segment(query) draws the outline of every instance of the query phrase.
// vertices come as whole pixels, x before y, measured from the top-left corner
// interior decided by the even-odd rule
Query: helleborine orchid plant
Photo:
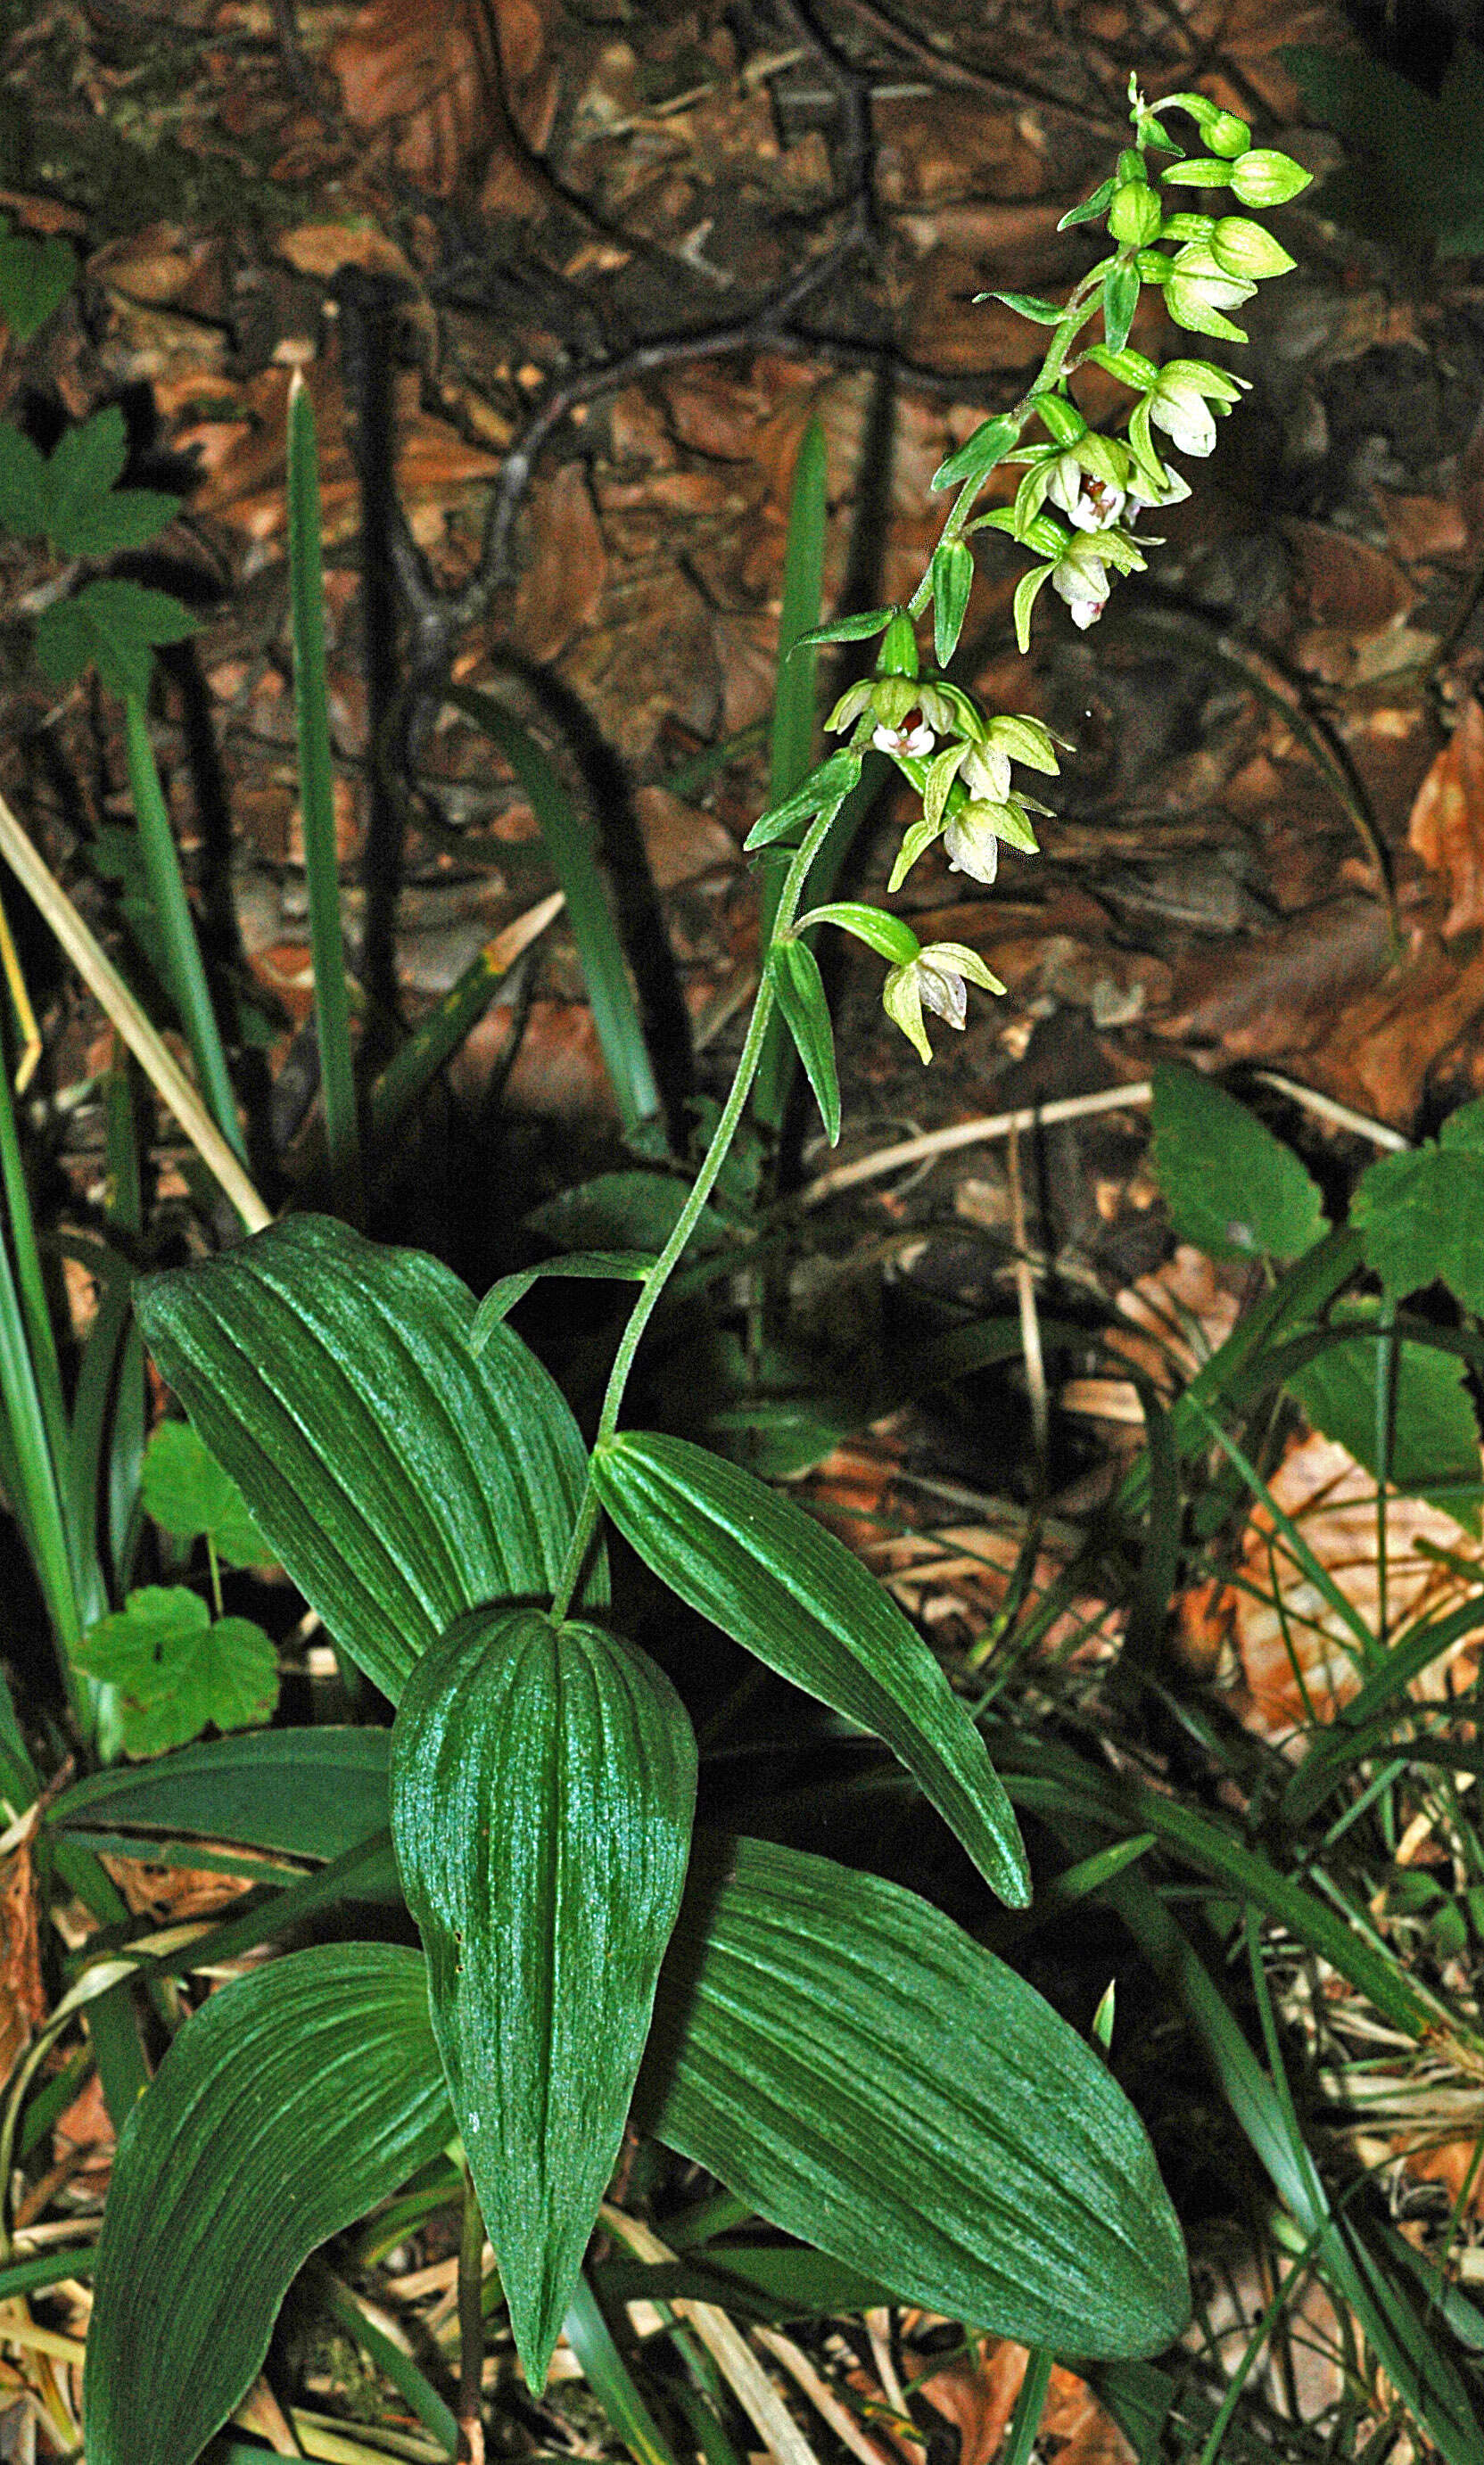
[[[999,531],[1034,559],[1014,602],[1021,648],[1046,580],[1085,626],[1155,544],[1134,534],[1141,513],[1186,492],[1153,435],[1199,457],[1238,397],[1237,381],[1200,359],[1157,364],[1128,343],[1141,290],[1157,283],[1177,323],[1229,334],[1225,311],[1290,260],[1247,216],[1166,212],[1165,188],[1225,191],[1248,211],[1296,195],[1306,175],[1199,93],[1148,102],[1130,85],[1134,143],[1068,223],[1105,221],[1111,243],[1064,305],[997,294],[1052,335],[1034,385],[949,456],[933,482],[954,500],[921,585],[907,605],[824,626],[807,641],[880,640],[875,668],[829,714],[837,744],[747,841],[779,850],[781,881],[758,999],[710,1148],[662,1251],[555,1262],[639,1280],[590,1445],[543,1365],[505,1322],[511,1281],[476,1301],[435,1259],[374,1245],[331,1218],[290,1217],[214,1257],[146,1280],[138,1316],[157,1363],[336,1648],[396,1707],[391,1733],[270,1732],[257,1751],[315,1772],[333,1873],[280,1896],[307,1912],[343,1893],[393,1903],[374,1943],[334,1943],[270,1961],[213,1995],[178,2033],[122,2135],[97,2260],[86,2383],[89,2465],[189,2465],[254,2380],[287,2284],[311,2250],[451,2147],[466,2165],[529,2386],[542,2387],[630,2123],[715,2175],[762,2217],[930,2310],[1077,2357],[1146,2356],[1178,2336],[1188,2307],[1182,2236],[1141,2123],[1097,2054],[1007,1965],[913,1893],[774,1843],[694,1832],[698,1745],[677,1686],[614,1624],[604,1540],[609,1524],[682,1604],[884,1751],[1009,1908],[1027,1904],[1030,1878],[1015,1815],[970,1709],[903,1613],[842,1543],[741,1466],[670,1434],[619,1427],[636,1348],[727,1158],[776,1008],[794,1041],[832,1141],[841,1121],[830,1016],[808,934],[836,923],[886,959],[885,1010],[928,1061],[927,1017],[962,1029],[970,986],[1002,990],[971,946],[920,943],[897,917],[857,901],[804,906],[811,867],[872,747],[885,754],[920,801],[891,882],[940,838],[952,866],[989,883],[1003,844],[1033,851],[1036,804],[1020,776],[1055,777],[1061,745],[1034,716],[990,715],[948,674],[969,605],[975,532]],[[1070,389],[1089,363],[1133,393],[1125,436],[1095,431]],[[1012,503],[974,511],[993,472],[1021,470]],[[1186,160],[1163,123],[1190,114],[1207,152]]]

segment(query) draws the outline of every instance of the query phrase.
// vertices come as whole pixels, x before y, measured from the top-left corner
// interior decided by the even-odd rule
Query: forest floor
[[[824,608],[844,613],[910,597],[942,520],[932,472],[1036,366],[1037,333],[984,291],[1063,296],[1095,253],[1061,218],[1112,167],[1131,70],[1152,95],[1198,85],[1321,174],[1343,158],[1285,45],[1354,51],[1345,14],[1317,0],[0,0],[0,206],[14,230],[71,242],[82,281],[32,344],[0,357],[0,408],[45,442],[109,401],[126,412],[130,483],[176,491],[184,511],[138,569],[188,602],[200,629],[161,662],[154,744],[214,966],[233,989],[275,1197],[317,1188],[313,984],[294,741],[284,437],[296,370],[314,400],[326,520],[329,680],[346,925],[374,1018],[414,1025],[552,885],[530,796],[466,710],[443,702],[396,775],[377,744],[419,643],[443,626],[453,681],[488,692],[541,739],[595,826],[644,994],[646,936],[662,925],[684,1007],[656,1028],[655,1071],[672,1108],[722,1094],[759,973],[758,881],[742,843],[764,804],[791,489],[811,421],[828,455]],[[968,944],[1006,984],[922,1066],[881,1011],[879,962],[852,945],[830,953],[846,1128],[832,1154],[800,1114],[786,1146],[799,1335],[823,1381],[940,1308],[1101,1315],[1139,1374],[1186,1376],[1263,1289],[1264,1269],[1178,1244],[1149,1164],[1149,1082],[1172,1059],[1219,1077],[1287,1141],[1336,1206],[1368,1161],[1423,1138],[1484,1088],[1484,292],[1451,229],[1429,227],[1405,130],[1372,164],[1365,211],[1323,183],[1273,218],[1298,269],[1251,303],[1244,398],[1149,558],[1087,633],[1043,597],[1026,661],[1009,619],[1020,552],[987,535],[955,673],[992,709],[1034,711],[1072,743],[1034,856],[1008,851],[991,889],[925,855],[895,901],[922,939]],[[1062,1365],[962,1387],[783,1458],[947,1651],[975,1658],[1021,1584],[1049,1600],[1141,1440],[1144,1407],[1115,1363]],[[502,978],[410,1138],[374,1229],[446,1256],[477,1290],[530,1251],[529,1210],[627,1159],[575,937],[560,916]],[[56,571],[36,545],[0,540],[3,793],[104,937],[128,926],[127,772],[118,707],[89,679],[59,691],[31,662],[26,625]],[[934,2328],[878,2321],[811,2349],[907,2457],[987,2465],[1009,2419],[1020,2349],[983,2343],[934,2375]],[[36,918],[6,896],[43,1031],[55,1219],[86,1223],[102,1183],[108,1026],[72,988]],[[1192,1582],[1176,1604],[1174,1661],[1268,1744],[1312,1709],[1281,1610]],[[1433,2452],[1357,2374],[1319,2290],[1253,2436],[1292,2454]],[[1413,2239],[1480,2255],[1472,2125],[1415,2162],[1392,2204]],[[112,2134],[94,2090],[67,2113],[22,2222],[97,2211]],[[70,2365],[29,2349],[0,2365],[0,2455],[60,2447]],[[1222,2217],[1203,2259],[1210,2352],[1272,2290]],[[392,2254],[383,2296],[437,2343],[455,2262],[424,2235]],[[606,2454],[611,2432],[559,2378],[553,2402],[507,2425],[509,2453]],[[1061,2373],[1042,2454],[1084,2465],[1132,2454],[1080,2382]],[[314,2405],[384,2428],[386,2390],[341,2338],[300,2373]],[[1128,1605],[1087,1574],[1041,1640],[1116,1654]],[[847,859],[846,893],[881,896],[907,798],[886,785]],[[210,1911],[222,1880],[138,1866],[130,1904],[166,1922]],[[1286,1428],[1293,1514],[1347,1494],[1324,1441]],[[1437,1508],[1397,1500],[1394,1552],[1407,1518],[1471,1591],[1478,1543]],[[188,1215],[187,1157],[161,1121],[154,1202]],[[1444,94],[1417,103],[1430,144],[1468,147]],[[1085,2026],[1102,1981],[1087,1943],[1069,1998]],[[1172,347],[1152,291],[1131,339],[1158,358]],[[250,2430],[282,2447],[282,2416],[266,2386]],[[387,543],[379,588],[362,552],[379,503]],[[823,695],[862,671],[849,644],[821,671]],[[15,2045],[36,2020],[10,1962]],[[1347,1566],[1350,1528],[1315,1548]],[[1452,1984],[1473,2010],[1473,1950]]]

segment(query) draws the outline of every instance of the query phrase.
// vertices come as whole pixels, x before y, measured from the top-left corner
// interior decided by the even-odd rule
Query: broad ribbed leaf
[[[625,1432],[594,1452],[593,1481],[612,1521],[650,1566],[682,1598],[766,1665],[885,1743],[910,1771],[997,1893],[1011,1906],[1025,1906],[1030,1898],[1029,1876],[1015,1815],[965,1707],[951,1693],[939,1663],[886,1592],[838,1540],[743,1469],[683,1440],[663,1434]]]
[[[282,2295],[311,2250],[392,2191],[443,2146],[453,2125],[428,2017],[424,1963],[401,1946],[359,1943],[317,1947],[273,1963],[210,1997],[181,2032],[121,2135],[98,2254],[85,2382],[88,2465],[188,2465],[242,2398],[260,2367]]]
[[[540,2389],[619,2145],[647,2034],[656,1980],[684,1883],[696,1787],[696,1746],[685,1713],[667,1678],[641,1652],[595,1629],[523,1609],[463,1617],[410,1674],[393,1732],[390,1819],[405,1889],[428,1953],[432,2023],[528,2381]]]
[[[334,1860],[387,1827],[388,1734],[385,1729],[325,1726],[312,1729],[280,1729],[211,1740],[141,1765],[114,1765],[67,1788],[50,1809],[49,1824],[67,1830],[126,1832],[219,1840],[297,1856]]]
[[[544,1368],[510,1328],[496,1327],[476,1359],[469,1348],[475,1299],[442,1264],[416,1252],[376,1246],[332,1218],[290,1217],[213,1260],[145,1280],[137,1303],[144,1335],[211,1452],[240,1486],[255,1522],[312,1607],[365,1673],[394,1700],[412,1663],[463,1611],[493,1600],[544,1598],[554,1590],[584,1476],[584,1453],[574,1418]],[[584,1606],[606,1599],[601,1567]]]
[[[777,1845],[725,1838],[697,1844],[690,1883],[663,1973],[636,2109],[645,2128],[716,2175],[773,2223],[890,2284],[900,2297],[1021,2341],[1090,2357],[1151,2354],[1177,2337],[1189,2313],[1183,2238],[1141,2121],[1100,2059],[1028,1984],[938,1911],[901,1887]]]

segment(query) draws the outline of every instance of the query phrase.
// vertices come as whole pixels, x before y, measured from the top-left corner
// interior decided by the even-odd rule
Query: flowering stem
[[[1101,272],[1084,277],[1071,298],[1035,381],[1008,415],[1018,424],[1030,414],[1037,394],[1044,393],[1062,379],[1069,355],[1078,336],[1097,314],[1102,279]],[[940,535],[939,545],[961,537],[972,507],[983,491],[987,474],[982,473],[963,484]],[[931,562],[907,607],[908,615],[919,617],[925,611],[933,591]]]
[[[642,1283],[620,1342],[608,1383],[594,1442],[595,1448],[612,1437],[616,1430],[627,1382],[640,1341],[669,1279],[680,1258],[723,1166],[741,1120],[762,1055],[775,998],[765,966],[732,1085],[705,1157],[670,1236]],[[794,854],[778,900],[772,938],[775,942],[791,930],[809,871],[844,798],[818,812]],[[553,1600],[552,1616],[559,1621],[567,1614],[589,1552],[600,1511],[589,1471]]]

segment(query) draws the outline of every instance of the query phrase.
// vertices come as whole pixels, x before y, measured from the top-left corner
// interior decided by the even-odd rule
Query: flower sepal
[[[968,982],[1001,995],[1006,988],[974,951],[963,944],[945,943],[918,947],[914,956],[891,968],[882,992],[883,1008],[927,1064],[933,1057],[923,1019],[924,1010],[961,1032],[966,1021]]]

